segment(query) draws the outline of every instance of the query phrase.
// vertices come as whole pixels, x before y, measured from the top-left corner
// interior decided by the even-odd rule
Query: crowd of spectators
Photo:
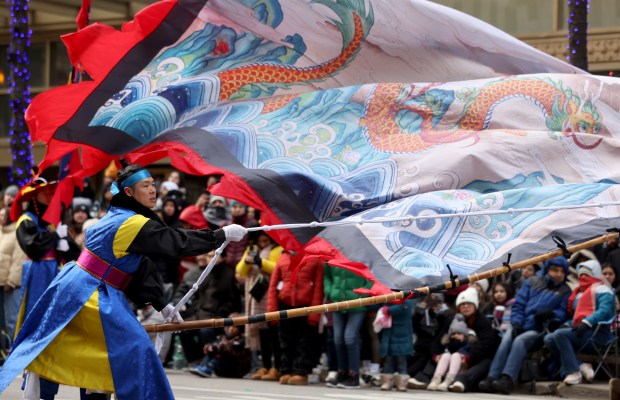
[[[596,327],[614,318],[619,303],[620,249],[614,240],[593,248],[525,267],[489,281],[484,280],[443,293],[435,293],[425,298],[367,308],[362,307],[274,322],[262,322],[241,327],[207,328],[168,334],[161,356],[162,363],[173,368],[175,356],[185,359],[187,371],[201,377],[219,376],[263,380],[295,385],[323,382],[329,387],[350,389],[366,385],[376,386],[383,390],[432,390],[462,392],[477,391],[511,394],[515,384],[531,375],[530,366],[537,365],[537,374],[549,380],[563,380],[565,384],[577,384],[594,379],[592,366],[578,360],[578,351],[586,340],[611,333]],[[215,267],[181,311],[184,320],[199,320],[290,309],[359,298],[354,289],[371,286],[370,282],[344,269],[332,267],[315,260],[296,271],[290,264],[296,253],[280,246],[266,233],[257,230],[241,241],[230,243],[215,262]],[[179,171],[172,171],[158,186],[157,213],[167,225],[189,229],[217,229],[232,223],[250,227],[259,225],[260,213],[245,204],[203,191],[188,194]],[[8,210],[18,188],[11,186],[4,190],[3,206],[0,210],[0,302],[0,325],[10,338],[15,324],[23,254],[15,242],[15,221],[10,221]],[[85,231],[106,213],[111,197],[110,187],[115,171],[106,170],[100,193],[95,193],[87,179],[84,190],[78,192],[64,219],[76,243],[83,246]],[[192,258],[159,260],[157,264],[165,284],[169,302],[174,305],[187,293],[216,254],[212,252]],[[136,309],[136,316],[145,324],[163,322],[163,317],[150,306]],[[205,182],[207,188],[218,180],[214,175]]]

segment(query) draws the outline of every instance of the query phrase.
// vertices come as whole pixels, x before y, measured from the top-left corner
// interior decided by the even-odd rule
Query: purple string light
[[[11,120],[9,124],[9,134],[13,161],[9,173],[9,181],[22,186],[30,181],[33,164],[31,138],[24,117],[31,100],[29,80],[30,80],[29,61],[27,53],[29,47],[32,33],[28,24],[28,16],[29,0],[8,0],[10,13],[10,41],[7,54],[9,73],[9,86],[8,91],[10,99],[9,104],[12,114]]]
[[[570,44],[573,39],[573,34],[579,34],[579,27],[574,27],[571,29],[572,24],[584,24],[586,21],[581,17],[577,22],[575,19],[575,13],[570,12],[567,20],[568,24],[567,35],[569,45],[565,46],[568,50],[570,48]],[[579,6],[580,4],[584,4],[584,0],[568,0],[568,4],[569,10],[571,5]],[[571,63],[571,55],[577,52],[573,50],[568,52],[568,54],[566,58],[567,62]],[[586,17],[589,12],[590,6],[590,0],[585,0],[586,6]],[[587,27],[586,31],[581,33],[587,36]],[[580,41],[576,39],[576,44],[579,45]],[[585,25],[588,27],[591,25],[589,23]],[[587,37],[585,41],[587,44]]]

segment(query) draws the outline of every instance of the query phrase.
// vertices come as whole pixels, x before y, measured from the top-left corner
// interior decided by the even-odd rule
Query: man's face
[[[125,188],[123,189],[128,196],[132,197],[141,204],[145,206],[150,209],[154,208],[156,203],[156,197],[157,193],[154,179],[151,176],[140,181],[131,187]]]
[[[561,266],[552,265],[548,270],[547,273],[550,277],[550,278],[559,283],[564,282],[565,278],[565,275],[564,268]]]

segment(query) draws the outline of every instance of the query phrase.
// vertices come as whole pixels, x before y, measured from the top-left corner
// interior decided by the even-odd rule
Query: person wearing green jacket
[[[366,314],[366,307],[357,307],[339,311],[333,312],[333,329],[338,371],[336,377],[327,381],[327,386],[349,389],[355,389],[360,387],[359,378],[361,337],[360,330]],[[324,272],[324,295],[330,302],[337,302],[357,299],[366,296],[355,293],[353,289],[362,288],[368,288],[372,287],[372,282],[345,269],[326,265]]]

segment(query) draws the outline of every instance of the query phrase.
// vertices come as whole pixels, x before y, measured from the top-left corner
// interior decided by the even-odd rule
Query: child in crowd
[[[615,304],[616,310],[620,310],[620,285],[614,267],[610,264],[605,264],[602,269],[602,274],[605,279],[608,283],[614,293],[615,299]]]
[[[500,335],[507,331],[510,326],[510,318],[511,308],[514,301],[512,289],[507,283],[497,282],[492,286],[492,301],[494,305],[494,308],[492,324],[495,329],[499,331]]]
[[[413,300],[408,300],[401,304],[391,304],[382,307],[383,313],[392,317],[392,323],[391,327],[383,328],[380,332],[380,355],[384,357],[383,370],[380,380],[381,383],[380,390],[391,390],[394,383],[398,391],[406,391],[409,377],[407,367],[407,356],[411,354],[413,350],[412,336],[413,332],[412,323],[412,318]],[[397,371],[397,375],[393,374]]]
[[[443,348],[441,341],[442,337],[448,332],[449,326],[454,317],[454,313],[444,301],[444,295],[441,293],[431,293],[430,295],[419,300],[415,304],[412,320],[413,322],[413,330],[416,337],[413,344],[414,350],[413,354],[408,361],[408,370],[411,377],[408,381],[408,387],[414,389],[426,389],[434,373],[435,368],[435,364],[432,359],[434,354],[440,354]]]
[[[471,348],[468,342],[469,329],[462,314],[456,313],[448,331],[448,341],[444,353],[434,356],[437,366],[432,379],[427,388],[430,391],[448,391],[448,387],[452,384],[464,365],[464,357],[470,352]]]
[[[338,372],[335,378],[326,382],[328,387],[334,388],[355,389],[360,388],[359,378],[361,339],[360,331],[365,317],[366,307],[355,307],[348,309],[333,312],[333,321],[334,343],[337,356]],[[327,265],[324,269],[324,294],[330,301],[335,302],[353,300],[366,296],[355,293],[355,289],[364,287],[369,288],[373,283],[343,268],[333,267]]]
[[[190,369],[190,373],[203,377],[209,377],[214,374],[219,377],[240,378],[249,372],[251,365],[251,355],[249,350],[245,348],[245,342],[243,336],[243,325],[237,326],[226,326],[224,329],[224,335],[220,336],[215,342],[205,345],[203,350],[205,355],[200,365],[194,368]],[[228,316],[231,318],[240,317],[239,313],[233,313]]]

